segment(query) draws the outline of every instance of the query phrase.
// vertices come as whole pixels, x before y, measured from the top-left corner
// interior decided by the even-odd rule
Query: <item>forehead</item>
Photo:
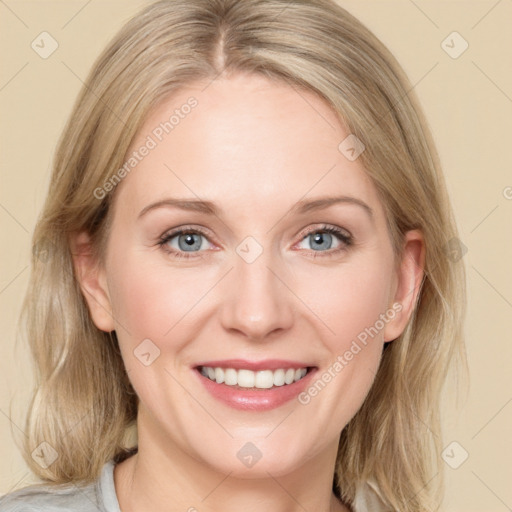
[[[205,198],[218,203],[223,210],[244,208],[246,212],[261,211],[277,202],[290,205],[305,197],[339,193],[353,195],[368,202],[378,203],[376,192],[359,159],[351,162],[339,148],[340,143],[350,135],[329,105],[312,92],[254,75],[239,75],[229,78],[193,83],[175,92],[154,109],[142,125],[128,152],[127,161],[136,152],[138,157],[128,175],[120,184],[117,193],[125,199],[124,204],[140,211],[148,202],[164,199],[168,196]]]

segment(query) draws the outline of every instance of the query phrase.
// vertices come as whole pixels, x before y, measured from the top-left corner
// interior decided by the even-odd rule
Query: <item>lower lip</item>
[[[211,394],[215,398],[233,408],[241,410],[264,411],[276,408],[297,397],[307,386],[317,368],[309,370],[303,378],[289,385],[277,386],[267,389],[249,389],[245,390],[224,384],[220,384],[202,375],[199,370],[194,369],[204,386]]]

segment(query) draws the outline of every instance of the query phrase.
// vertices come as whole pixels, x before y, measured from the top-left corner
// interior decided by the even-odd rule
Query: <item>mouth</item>
[[[197,376],[201,385],[212,397],[230,407],[236,409],[250,411],[267,411],[281,406],[295,399],[307,386],[318,367],[303,362],[280,360],[269,360],[258,362],[232,359],[220,361],[206,361],[191,368]]]
[[[240,368],[200,365],[195,368],[201,375],[218,384],[223,384],[232,388],[242,390],[270,389],[283,386],[288,386],[302,379],[315,368],[310,366],[295,368],[262,369],[255,371],[244,368]]]

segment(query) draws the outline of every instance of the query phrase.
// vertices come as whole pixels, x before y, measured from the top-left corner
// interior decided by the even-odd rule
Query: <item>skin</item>
[[[139,148],[155,128],[193,95],[199,104],[132,170],[116,189],[111,232],[104,261],[96,262],[86,233],[79,233],[72,240],[77,274],[96,326],[105,331],[116,330],[126,369],[140,400],[138,419],[139,453],[117,465],[113,476],[122,512],[149,511],[248,511],[350,510],[331,493],[339,434],[361,406],[377,372],[384,342],[399,337],[411,314],[422,277],[424,243],[420,231],[407,232],[401,259],[395,261],[382,204],[359,159],[350,162],[337,148],[349,133],[326,103],[313,94],[256,76],[239,74],[210,83],[192,83],[164,101],[148,118],[129,151]],[[269,412],[237,411],[214,399],[202,386],[190,366],[205,360],[240,358],[255,360],[281,358],[307,362],[318,367],[318,376],[325,372],[359,334],[396,303],[403,307],[307,406],[293,400]],[[207,230],[199,251],[192,252],[190,259],[172,257],[157,240],[170,229],[186,225]],[[221,209],[217,216],[170,207],[156,208],[137,218],[146,206],[169,197],[210,200]],[[373,211],[373,218],[357,204],[343,203],[301,214],[289,213],[296,201],[335,195],[351,196],[365,202]],[[325,224],[339,227],[352,235],[354,244],[347,246],[334,235],[321,245],[309,236]],[[160,356],[149,366],[142,365],[132,351],[148,337],[160,349]],[[248,264],[235,250],[248,235],[255,238],[264,252],[253,262]],[[236,453],[250,441],[263,455],[250,469],[240,462]],[[180,251],[177,236],[166,247]]]

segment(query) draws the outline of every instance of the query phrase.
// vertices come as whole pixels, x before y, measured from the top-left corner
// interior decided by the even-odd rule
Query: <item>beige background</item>
[[[511,0],[459,1],[394,0],[386,1],[340,0],[342,5],[364,22],[389,46],[408,73],[423,104],[439,148],[462,239],[467,249],[464,259],[467,268],[469,295],[469,312],[466,326],[468,354],[471,374],[469,393],[456,404],[452,389],[447,389],[444,412],[445,446],[454,440],[459,444],[453,453],[456,460],[465,449],[470,457],[457,469],[447,468],[446,511],[474,511],[501,512],[512,508],[512,429],[512,398],[510,321],[512,310],[512,154],[511,150],[512,118],[512,34],[510,27],[512,4]],[[34,482],[13,441],[10,429],[21,430],[32,380],[26,347],[15,343],[15,323],[29,275],[29,239],[47,187],[53,151],[77,93],[93,61],[112,34],[146,2],[142,0],[118,1],[95,0],[25,1],[6,0],[0,3],[0,32],[3,62],[0,72],[1,144],[2,158],[0,200],[0,219],[2,248],[0,278],[0,311],[3,335],[0,346],[0,494]],[[44,60],[31,47],[31,42],[44,30],[59,42],[57,51]],[[470,44],[467,50],[455,60],[443,50],[442,41],[455,30]],[[462,47],[453,36],[446,41],[456,51]]]

